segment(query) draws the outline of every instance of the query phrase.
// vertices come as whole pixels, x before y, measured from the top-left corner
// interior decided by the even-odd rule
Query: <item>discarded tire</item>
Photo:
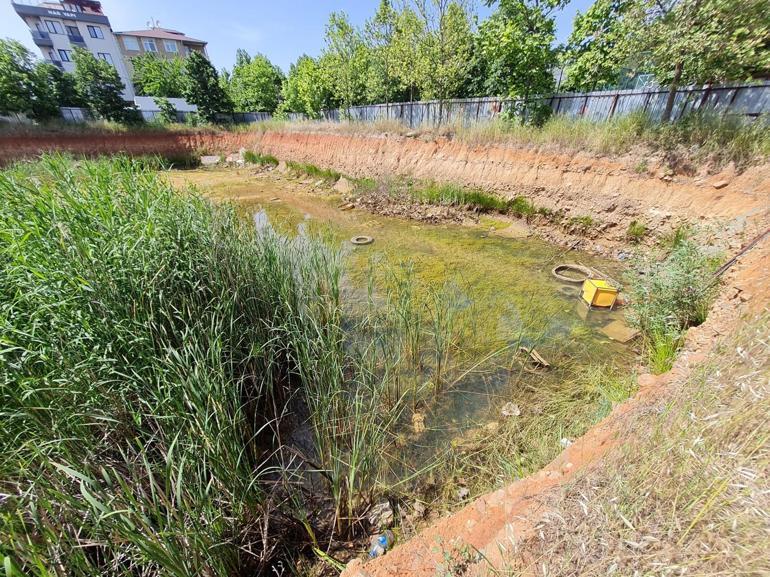
[[[552,275],[560,281],[569,283],[580,284],[592,276],[592,271],[587,267],[575,264],[562,264],[552,268]],[[566,276],[564,273],[569,271],[581,275],[580,279],[574,276]]]
[[[373,237],[361,235],[359,236],[355,236],[350,239],[350,242],[355,245],[367,245],[373,243],[374,240]]]

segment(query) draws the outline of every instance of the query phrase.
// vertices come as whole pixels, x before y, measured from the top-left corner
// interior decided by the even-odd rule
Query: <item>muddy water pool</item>
[[[419,224],[412,221],[384,217],[357,210],[339,210],[340,199],[323,190],[312,191],[313,183],[255,175],[242,171],[187,171],[170,176],[177,183],[192,183],[208,196],[236,201],[254,218],[257,226],[270,225],[285,234],[317,234],[342,252],[345,264],[344,299],[353,315],[366,315],[371,308],[402,306],[406,290],[423,326],[420,359],[403,376],[404,390],[414,387],[423,391],[405,418],[398,456],[402,469],[418,469],[468,432],[499,422],[507,403],[517,400],[516,410],[524,410],[521,399],[536,398],[538,389],[558,387],[559,383],[572,380],[577,372],[593,367],[628,370],[636,358],[630,347],[609,338],[601,329],[613,321],[623,320],[623,311],[588,310],[579,298],[579,285],[565,284],[552,277],[551,270],[557,263],[574,262],[596,268],[616,279],[622,275],[619,265],[533,238],[510,238],[481,226]],[[433,336],[443,325],[449,339],[441,379],[436,378],[436,346]],[[535,348],[551,366],[547,369],[533,367],[519,348]],[[374,237],[372,245],[355,246],[349,240],[358,234]],[[441,325],[430,303],[442,309],[452,320]]]

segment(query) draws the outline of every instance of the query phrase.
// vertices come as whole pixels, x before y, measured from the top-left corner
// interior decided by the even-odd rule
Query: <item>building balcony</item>
[[[35,30],[30,30],[33,41],[37,46],[44,47],[53,47],[53,41],[51,38],[49,33],[47,32]]]
[[[85,40],[83,36],[79,34],[69,34],[67,35],[69,39],[69,40],[72,44],[80,46],[85,48],[86,44]]]
[[[63,65],[61,61],[47,58],[44,61],[48,64],[55,66],[60,69],[63,69]]]

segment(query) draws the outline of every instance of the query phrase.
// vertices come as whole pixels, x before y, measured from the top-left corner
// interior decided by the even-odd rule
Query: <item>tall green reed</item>
[[[142,163],[124,158],[82,162],[55,156],[0,173],[0,410],[4,423],[0,444],[3,454],[0,517],[4,539],[1,553],[24,573],[39,575],[234,575],[267,571],[273,559],[313,530],[297,512],[297,480],[282,459],[281,419],[297,392],[312,408],[325,391],[348,388],[346,369],[367,375],[341,347],[338,258],[313,240],[284,238],[269,229],[259,231],[232,206],[216,206],[194,194],[179,195]],[[374,485],[371,454],[359,464],[338,451],[327,467],[345,469],[338,476],[354,496]],[[340,416],[343,432],[361,446],[368,433],[349,413]],[[365,390],[357,392],[362,408],[369,399]]]

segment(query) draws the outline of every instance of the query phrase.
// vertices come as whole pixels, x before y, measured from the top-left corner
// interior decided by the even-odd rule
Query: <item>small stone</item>
[[[563,438],[560,440],[560,444],[563,448],[567,448],[571,446],[574,442],[572,439],[567,438]]]
[[[521,411],[518,405],[512,402],[507,402],[502,408],[501,412],[502,416],[507,417],[517,417],[521,415]]]
[[[640,374],[637,378],[637,383],[639,388],[644,388],[649,387],[655,384],[656,380],[656,376],[648,373]]]
[[[714,183],[713,186],[716,189],[720,189],[726,187],[729,183],[729,182],[725,180],[721,180]]]
[[[390,527],[393,523],[394,517],[394,513],[389,501],[383,501],[372,507],[367,515],[367,519],[372,527],[376,528],[377,531],[381,531]]]
[[[352,192],[354,188],[353,184],[345,177],[340,177],[333,187],[333,191],[334,190],[343,194],[348,194]]]
[[[458,491],[458,498],[459,500],[463,500],[467,499],[470,494],[470,490],[466,487],[460,487]]]
[[[277,164],[276,170],[280,173],[284,173],[288,172],[288,168],[286,162],[282,160]]]
[[[205,156],[201,156],[200,161],[202,166],[213,166],[217,165],[220,161],[220,157],[212,155],[207,155]]]
[[[417,434],[423,433],[426,429],[425,424],[425,415],[420,413],[414,413],[412,416],[412,424],[414,432]]]

